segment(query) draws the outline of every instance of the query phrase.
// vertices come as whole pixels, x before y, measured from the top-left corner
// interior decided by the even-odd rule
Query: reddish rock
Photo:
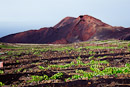
[[[47,28],[42,28],[38,30],[31,30],[14,34],[13,34],[0,38],[0,42],[17,43],[38,43],[55,44],[64,44],[76,42],[92,40],[100,40],[113,39],[130,40],[130,28],[116,27],[114,27],[102,22],[102,21],[91,16],[86,15],[82,15],[77,18],[71,17],[67,17],[63,19],[63,20],[53,27]]]

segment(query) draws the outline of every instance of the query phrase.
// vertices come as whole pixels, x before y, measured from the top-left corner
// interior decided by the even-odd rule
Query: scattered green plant
[[[3,74],[5,72],[2,70],[0,70],[0,74]]]
[[[38,68],[42,70],[46,68],[42,66],[38,66]]]
[[[43,76],[44,80],[49,80],[49,77],[46,75]]]
[[[129,42],[128,47],[130,47],[130,43]]]
[[[54,76],[49,77],[46,75],[41,76],[35,75],[30,76],[33,78],[28,82],[39,82],[43,80],[49,80],[53,79],[54,80],[62,78],[64,74],[61,72],[59,72],[53,75]]]
[[[110,51],[110,53],[114,53],[114,51]]]
[[[12,49],[15,49],[19,47],[17,47],[11,46],[3,44],[4,45],[0,45],[0,48]]]
[[[19,63],[19,60],[16,60],[16,63]]]
[[[95,56],[91,56],[87,59],[93,59],[94,57]]]
[[[62,78],[63,74],[64,73],[59,72],[55,74],[51,77],[49,78],[51,79],[55,79],[53,80],[57,79]]]
[[[21,72],[23,68],[20,68],[15,71],[17,72]]]
[[[35,75],[31,76],[32,78],[33,79],[29,82],[34,82],[32,81],[38,82],[42,81],[44,77],[42,76]]]
[[[0,59],[6,59],[8,57],[6,56],[1,56]]]
[[[0,81],[0,86],[4,86],[5,84],[1,82]]]
[[[117,49],[119,47],[111,47],[99,46],[88,46],[84,48],[89,49]]]
[[[121,68],[117,67],[106,67],[105,69],[101,71],[97,68],[101,67],[97,65],[91,66],[90,67],[91,70],[95,72],[86,72],[82,70],[77,70],[74,72],[79,73],[83,75],[74,75],[71,77],[67,78],[67,80],[75,79],[84,78],[88,78],[89,79],[95,76],[100,76],[109,75],[113,75],[117,76],[117,74],[130,74],[130,64],[125,64],[125,67],[119,67]]]

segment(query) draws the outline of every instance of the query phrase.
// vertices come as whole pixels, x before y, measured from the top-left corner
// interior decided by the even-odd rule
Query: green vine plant
[[[31,77],[33,79],[27,82],[37,82],[38,83],[44,80],[54,80],[62,78],[64,74],[61,72],[59,72],[55,74],[50,77],[46,75],[40,76],[36,75],[32,75]]]
[[[92,60],[88,63],[84,63],[82,62],[80,57],[79,56],[76,60],[76,62],[72,61],[71,63],[63,65],[50,65],[47,67],[39,66],[38,65],[39,69],[44,70],[45,69],[58,68],[62,69],[63,68],[67,68],[73,66],[80,66],[78,65],[85,66],[95,64],[100,64],[98,63],[103,64],[108,64],[108,62],[106,60],[102,61],[96,61]]]
[[[98,68],[102,66],[94,65],[90,66],[90,69],[94,72],[86,72],[82,70],[76,70],[75,72],[80,74],[76,75],[73,75],[73,76],[66,79],[65,81],[73,79],[87,78],[90,79],[95,76],[100,76],[109,75],[113,75],[117,76],[117,74],[130,74],[130,64],[126,63],[128,64],[125,64],[125,67],[119,67],[121,68],[115,67],[107,67],[103,70],[101,72]],[[81,74],[83,75],[78,75]]]

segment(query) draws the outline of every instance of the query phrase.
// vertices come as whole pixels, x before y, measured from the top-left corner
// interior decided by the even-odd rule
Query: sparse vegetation
[[[126,83],[122,81],[125,80],[127,84],[129,84],[130,74],[130,49],[129,42],[127,41],[122,41],[106,40],[104,41],[95,41],[76,43],[64,45],[54,45],[38,44],[39,45],[31,44],[9,44],[1,43],[0,48],[1,48],[0,53],[0,61],[3,61],[4,65],[5,66],[0,68],[0,86],[15,86],[19,87],[24,86],[28,87],[29,86],[48,86],[52,85],[56,86],[55,84],[63,83],[65,85],[61,85],[64,86],[69,87],[70,85],[69,83],[67,84],[66,82],[72,82],[70,83],[76,82],[80,85],[82,85],[82,80],[91,81],[92,84],[90,85],[89,86],[95,86],[95,82],[96,80],[96,84],[101,84],[105,82],[106,81],[106,84],[111,85],[112,82],[115,82],[118,87],[117,83],[121,84]],[[87,81],[83,86],[88,86]],[[81,80],[81,84],[77,82]],[[108,84],[107,80],[110,80]],[[2,79],[6,79],[6,81],[4,80]],[[116,82],[117,78],[118,82]],[[102,80],[100,79],[103,78]]]

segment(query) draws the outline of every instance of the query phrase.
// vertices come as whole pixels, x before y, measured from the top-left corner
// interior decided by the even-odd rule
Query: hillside
[[[88,15],[82,15],[77,18],[71,17],[67,17],[62,20],[57,24],[53,27],[46,28],[42,28],[38,30],[31,30],[14,34],[8,35],[4,37],[0,38],[0,42],[17,43],[33,43],[52,44],[66,44],[76,42],[86,41],[95,40],[105,40],[109,39],[126,40],[130,40],[130,28],[116,27],[114,27],[105,23],[100,20]]]

